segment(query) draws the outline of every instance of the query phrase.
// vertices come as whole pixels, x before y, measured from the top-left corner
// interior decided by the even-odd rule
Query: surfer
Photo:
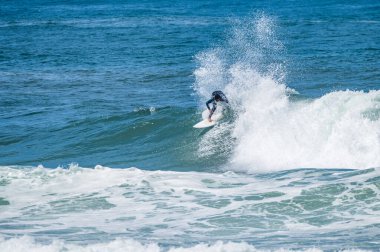
[[[215,111],[217,107],[217,102],[224,102],[228,104],[229,103],[227,98],[223,92],[221,91],[214,91],[212,94],[212,98],[206,102],[206,105],[209,111],[208,121],[210,122],[212,121],[211,117]],[[209,104],[212,103],[212,108],[210,108]]]

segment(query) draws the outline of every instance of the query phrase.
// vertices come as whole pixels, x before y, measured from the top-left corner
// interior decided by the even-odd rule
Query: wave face
[[[372,249],[376,247],[380,230],[378,223],[379,210],[380,169],[357,170],[307,169],[251,175],[228,172],[220,174],[194,172],[146,171],[135,168],[123,169],[114,169],[98,166],[92,169],[73,166],[68,169],[57,169],[18,167],[0,167],[0,182],[1,232],[0,248],[21,241],[25,246],[38,247],[55,240],[52,251],[58,251],[65,247],[85,246],[87,250],[94,246],[109,246],[111,251],[121,246],[147,248],[149,244],[157,251],[161,249],[165,251],[179,246],[193,251],[203,246],[236,251],[240,247],[242,251],[267,248],[278,249],[301,249],[315,248],[317,239],[319,249],[342,249],[357,248],[355,244],[360,241],[360,249]],[[31,238],[14,238],[21,235],[26,235]]]
[[[201,53],[197,57],[199,66],[195,71],[196,80],[195,88],[204,101],[213,90],[222,89],[231,101],[236,119],[231,127],[226,127],[223,131],[229,131],[231,136],[229,144],[234,145],[230,164],[236,169],[250,171],[260,171],[283,170],[300,167],[309,168],[359,168],[380,167],[380,91],[337,91],[328,93],[319,98],[313,99],[302,99],[296,90],[288,88],[285,84],[287,74],[286,65],[286,53],[283,45],[276,36],[276,26],[273,18],[260,14],[251,19],[236,21],[228,40],[224,45]]]

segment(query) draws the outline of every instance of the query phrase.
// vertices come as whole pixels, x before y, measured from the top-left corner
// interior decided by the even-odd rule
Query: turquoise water
[[[379,202],[380,128],[380,4],[375,1],[288,1],[255,2],[251,1],[189,1],[76,1],[71,3],[55,1],[2,1],[0,12],[0,251],[14,250],[89,251],[180,251],[219,251],[244,251],[288,249],[316,251],[359,249],[374,251],[380,250]],[[221,122],[210,130],[200,130],[191,128],[199,119],[213,90],[223,90],[231,102],[231,109]]]

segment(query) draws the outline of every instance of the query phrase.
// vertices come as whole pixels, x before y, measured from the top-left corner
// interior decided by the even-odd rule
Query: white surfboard
[[[213,126],[216,124],[216,121],[213,121],[209,122],[208,119],[206,119],[202,120],[202,121],[198,123],[193,126],[195,128],[205,128]]]
[[[211,118],[212,120],[210,123],[208,119],[209,113],[209,112],[210,111],[206,110],[202,112],[202,116],[203,120],[193,126],[195,128],[205,128],[213,126],[223,117],[223,115],[221,111],[215,111]]]

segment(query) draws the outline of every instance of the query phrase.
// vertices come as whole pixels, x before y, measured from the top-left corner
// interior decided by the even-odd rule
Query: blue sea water
[[[4,1],[0,4],[0,251],[214,251],[257,251],[266,250],[329,251],[380,250],[380,3],[376,1],[144,1]],[[211,129],[203,130],[191,128],[199,119],[213,90],[223,90],[232,106],[221,122]]]

